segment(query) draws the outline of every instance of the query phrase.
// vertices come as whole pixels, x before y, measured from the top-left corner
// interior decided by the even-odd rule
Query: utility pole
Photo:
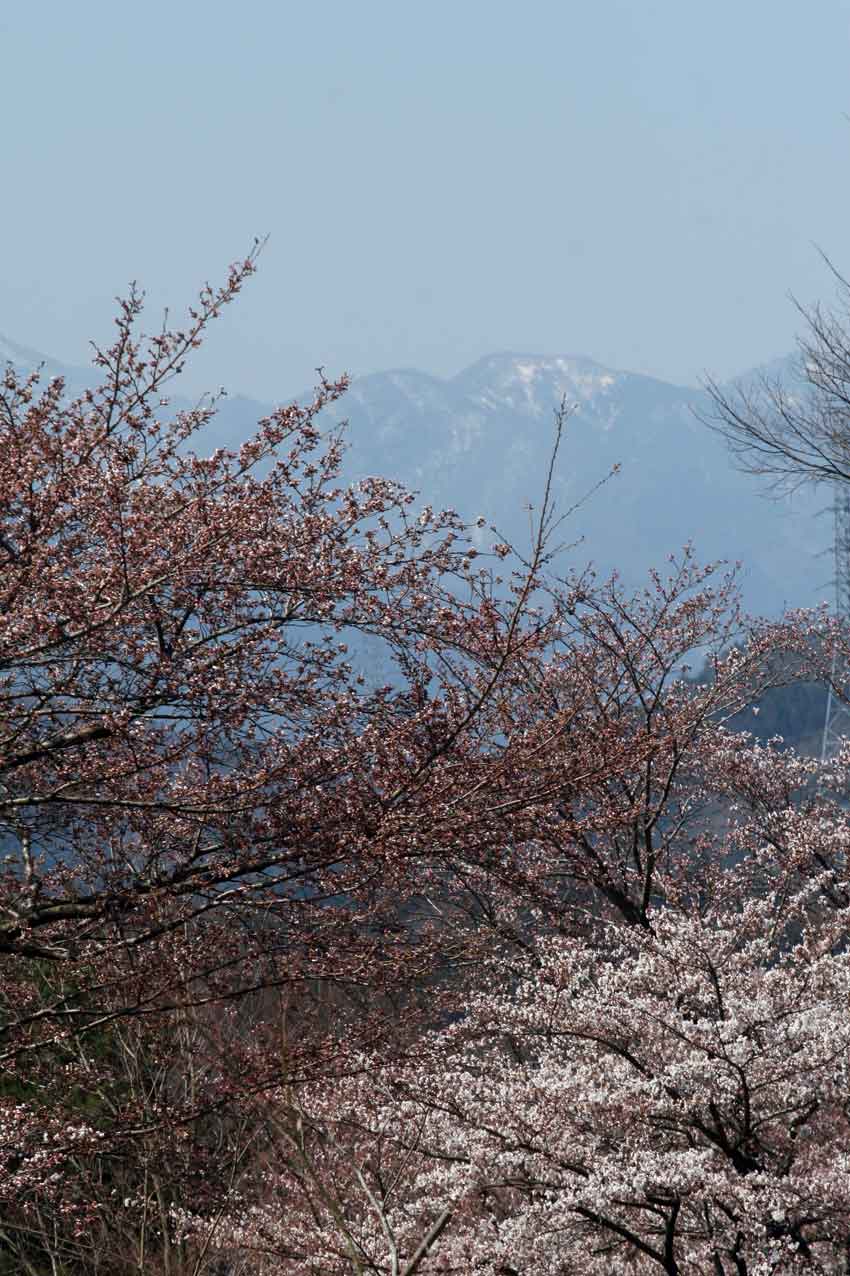
[[[821,762],[833,756],[843,736],[850,736],[850,662],[834,649],[822,739]],[[835,616],[839,622],[850,623],[850,483],[835,484],[834,530]]]

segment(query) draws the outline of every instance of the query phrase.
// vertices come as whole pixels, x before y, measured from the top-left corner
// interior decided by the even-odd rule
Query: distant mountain
[[[30,348],[17,344],[0,333],[0,367],[10,363],[20,370],[31,370],[36,367],[43,365],[50,375],[58,374],[64,370],[64,366],[56,361],[49,358]],[[80,369],[66,369],[78,377],[82,375],[88,378],[89,374]]]
[[[556,494],[561,510],[572,508],[618,462],[622,469],[571,516],[564,533],[571,540],[583,539],[569,554],[575,565],[590,559],[603,574],[616,567],[631,582],[641,581],[651,565],[664,569],[667,557],[692,539],[701,560],[743,561],[742,582],[746,604],[753,611],[776,614],[788,606],[810,605],[831,597],[829,555],[819,556],[831,545],[831,520],[814,516],[830,502],[826,491],[779,502],[767,498],[756,481],[734,470],[722,441],[695,418],[694,409],[708,411],[705,393],[605,367],[584,358],[501,354],[485,357],[450,380],[442,380],[409,369],[360,378],[331,415],[350,419],[351,474],[387,472],[417,486],[432,504],[451,505],[470,517],[483,514],[523,545],[528,544],[528,516],[523,507],[539,498],[553,436],[553,411],[563,397],[574,409],[567,427],[558,468]]]
[[[470,519],[482,514],[522,548],[528,546],[528,504],[539,501],[553,439],[553,412],[563,397],[572,408],[558,467],[555,496],[562,511],[573,507],[618,462],[622,470],[574,512],[562,534],[576,544],[567,557],[575,566],[591,560],[601,574],[617,568],[629,583],[640,583],[649,567],[665,568],[667,557],[692,540],[701,560],[741,560],[745,603],[754,613],[777,614],[787,606],[806,606],[831,598],[831,518],[815,516],[829,504],[829,492],[808,493],[780,502],[767,498],[755,480],[736,472],[721,441],[695,418],[694,409],[708,411],[708,400],[701,391],[610,368],[581,357],[505,353],[487,356],[452,378],[441,379],[411,368],[358,377],[344,399],[326,412],[328,424],[349,420],[346,478],[385,473],[421,491],[423,503],[454,508]],[[244,397],[227,398],[207,437],[208,447],[239,444],[270,406]],[[29,367],[41,357],[0,339],[0,357]],[[47,361],[49,371],[64,371],[73,387],[91,379],[91,374]],[[486,529],[478,535],[482,551],[494,538]],[[770,365],[771,374],[788,365],[783,361]]]

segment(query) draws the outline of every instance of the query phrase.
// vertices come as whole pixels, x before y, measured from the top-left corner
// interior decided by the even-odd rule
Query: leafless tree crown
[[[777,376],[763,374],[751,385],[724,386],[709,378],[705,384],[714,408],[699,418],[725,438],[741,470],[766,478],[776,494],[795,490],[806,484],[826,482],[850,483],[850,283],[828,262],[837,284],[837,301],[833,308],[795,304],[806,324],[799,341],[796,374],[789,383]]]

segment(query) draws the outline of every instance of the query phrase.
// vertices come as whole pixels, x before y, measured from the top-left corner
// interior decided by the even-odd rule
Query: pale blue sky
[[[0,333],[70,362],[86,361],[87,338],[109,336],[112,297],[133,277],[147,287],[152,307],[179,306],[262,233],[271,233],[259,275],[218,328],[186,388],[219,385],[269,398],[286,397],[310,383],[315,365],[360,373],[406,364],[447,375],[494,349],[586,354],[611,364],[686,382],[708,369],[721,376],[788,351],[799,323],[786,297],[790,289],[805,302],[831,295],[830,282],[813,243],[850,272],[850,0],[515,0],[270,2],[29,0],[0,6],[3,167]]]

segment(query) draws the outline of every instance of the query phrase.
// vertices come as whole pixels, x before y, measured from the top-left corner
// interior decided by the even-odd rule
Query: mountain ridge
[[[353,481],[371,474],[386,474],[421,492],[422,503],[454,508],[471,521],[482,515],[523,549],[528,542],[528,505],[538,501],[554,439],[554,413],[563,399],[569,410],[553,492],[561,509],[575,509],[565,535],[575,546],[559,567],[579,566],[589,558],[601,574],[617,568],[627,582],[637,585],[691,541],[702,561],[743,561],[742,588],[748,610],[776,615],[789,606],[808,606],[831,599],[830,568],[820,557],[831,546],[831,525],[814,517],[827,500],[823,493],[805,492],[781,501],[768,500],[754,480],[737,472],[721,440],[696,418],[711,411],[706,391],[607,366],[585,356],[500,351],[485,355],[446,379],[409,366],[355,377],[347,394],[324,413],[328,426],[349,423],[343,477]],[[238,446],[272,406],[239,394],[225,398],[199,447]],[[93,380],[95,373],[44,359],[49,371],[65,374],[71,394]],[[617,465],[621,471],[584,505],[581,498]],[[6,340],[5,348],[42,361],[35,353]],[[475,534],[482,552],[487,549],[487,530]],[[793,355],[769,367],[792,369]],[[172,407],[188,406],[173,394]]]

